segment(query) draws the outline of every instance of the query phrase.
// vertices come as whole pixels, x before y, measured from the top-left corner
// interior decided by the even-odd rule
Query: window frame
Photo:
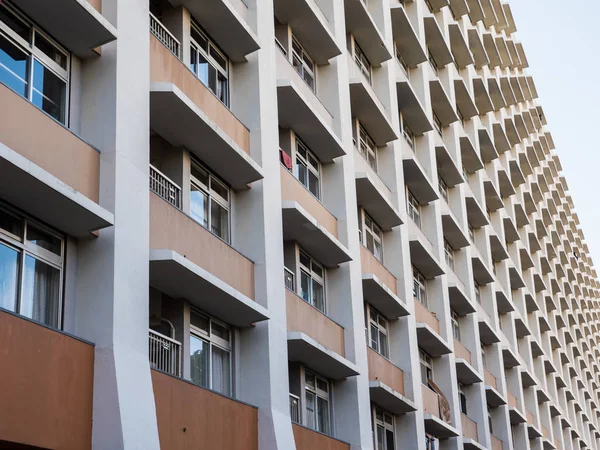
[[[66,237],[37,220],[12,208],[4,203],[0,203],[0,212],[8,215],[20,222],[21,228],[21,236],[18,236],[0,227],[0,245],[16,252],[17,256],[17,279],[15,284],[16,294],[13,305],[13,309],[7,309],[18,315],[29,319],[54,329],[62,330],[64,310],[64,290],[66,250]],[[35,319],[23,313],[26,278],[25,274],[27,257],[30,257],[58,271],[58,293],[56,317],[55,316],[56,326]],[[29,231],[31,227],[60,240],[60,256],[28,240]]]
[[[415,136],[414,134],[410,128],[405,122],[402,118],[401,122],[402,126],[402,134],[405,141],[414,153],[416,150],[415,140]]]
[[[425,277],[421,273],[418,269],[412,266],[413,276],[413,298],[426,308],[428,309],[427,286],[427,281]],[[418,290],[414,289],[417,285],[419,288]],[[418,291],[421,294],[416,295]]]
[[[407,212],[409,216],[418,228],[421,229],[422,225],[422,217],[421,206],[416,197],[415,197],[407,186],[406,192],[407,190]]]
[[[434,381],[433,358],[426,352],[419,347],[419,358],[421,377],[421,382],[430,389],[428,381]],[[425,372],[422,370],[425,369]]]
[[[366,304],[366,310],[368,341],[369,347],[385,358],[389,360],[390,354],[389,321],[370,304]],[[377,328],[377,334],[374,339],[373,327]],[[376,341],[377,349],[372,345],[374,340]],[[385,342],[382,342],[381,335],[385,336]]]
[[[372,65],[365,54],[360,47],[355,39],[353,39],[353,58],[355,63],[359,69],[361,73],[370,86],[372,84]]]
[[[374,141],[360,122],[357,119],[357,126],[353,133],[357,133],[354,139],[355,146],[358,151],[375,173],[378,173],[378,148]]]
[[[2,8],[17,21],[28,27],[28,42],[4,22],[0,21],[0,35],[18,50],[27,56],[25,80],[26,84],[26,92],[24,96],[14,91],[50,117],[66,127],[70,125],[70,113],[71,53],[25,15],[7,2],[0,2],[0,8]],[[64,83],[64,120],[59,120],[33,102],[34,82],[34,61],[38,62]],[[48,42],[56,51],[65,57],[65,69],[54,61],[40,48],[36,46],[36,39],[37,35]],[[44,96],[43,92],[39,93]],[[5,86],[12,90],[9,86]]]
[[[476,303],[482,305],[481,292],[481,287],[477,281],[476,280],[472,280],[474,281],[474,291]]]
[[[453,336],[458,342],[462,342],[461,339],[460,318],[456,312],[455,310],[451,309],[451,320]]]
[[[207,208],[208,212],[206,226],[201,222],[197,220],[192,216],[190,211],[190,217],[213,235],[230,245],[232,240],[231,226],[232,218],[232,189],[212,171],[195,157],[191,155],[190,170],[190,192],[192,185],[205,194],[208,199],[208,204]],[[212,221],[212,203],[213,201],[227,211],[227,237],[226,239],[213,232]],[[200,180],[191,173],[194,168],[202,172],[206,173],[209,185],[207,186]],[[217,184],[228,193],[228,199],[224,199],[219,193],[214,190],[213,183]],[[190,210],[191,208],[192,200],[190,194]]]
[[[305,83],[311,90],[315,95],[317,91],[317,66],[313,59],[300,42],[297,37],[292,34],[291,39],[291,46],[290,57],[292,66]],[[306,72],[311,77],[313,85],[312,86],[306,81],[305,76]],[[296,66],[294,63],[294,58],[298,59],[300,65]],[[294,47],[297,46],[300,51],[300,55]],[[312,69],[309,67],[312,66]]]
[[[449,203],[449,188],[448,186],[442,177],[438,174],[438,189],[440,193],[442,198],[447,202],[445,203]]]
[[[464,385],[460,382],[457,382],[457,388],[459,403],[460,412],[466,416],[468,416],[467,398],[466,396],[465,389]]]
[[[190,69],[196,76],[207,88],[216,97],[229,109],[230,107],[230,67],[231,63],[229,57],[223,52],[212,38],[202,28],[194,19],[190,24],[190,66],[191,64],[191,51],[194,50],[197,58],[200,53],[204,59],[218,72],[226,79],[225,88],[225,102],[221,99],[218,93],[213,91],[211,87],[204,83],[197,72],[190,67]],[[207,41],[207,49],[204,49],[192,36],[192,31],[196,32]],[[225,61],[225,69],[211,54],[212,50]]]
[[[444,240],[444,255],[445,261],[448,267],[450,267],[454,272],[455,268],[455,251],[450,244],[445,238]]]
[[[295,177],[314,197],[321,201],[322,189],[322,182],[321,171],[322,173],[321,163],[319,159],[301,139],[296,134],[295,138],[294,165],[293,163]],[[318,192],[316,194],[310,190],[310,184],[308,176],[308,171],[316,177],[317,181]],[[298,168],[299,162],[307,171],[307,180],[308,186],[303,183],[300,179]],[[310,158],[314,159],[318,165],[316,166],[310,162]],[[300,149],[305,152],[307,156],[305,157],[298,151]]]
[[[309,300],[304,299],[302,292],[298,292],[298,295],[307,303],[327,316],[326,274],[326,271],[323,265],[312,257],[305,251],[299,247],[297,254],[297,270],[299,283],[297,283],[297,289],[302,290],[302,273],[306,274],[310,280],[309,295]],[[313,283],[315,282],[321,285],[323,296],[323,309],[319,308],[312,297],[313,295]],[[302,263],[302,255],[309,260],[310,267],[308,267]],[[313,270],[313,264],[321,269],[322,276],[318,275],[318,273]]]
[[[359,213],[361,224],[359,236],[362,244],[379,262],[383,264],[384,257],[383,230],[368,214],[362,207]],[[373,249],[370,249],[368,245],[368,235],[373,239]],[[376,253],[376,244],[379,244],[379,254]],[[369,227],[369,221],[371,225]]]
[[[209,381],[208,386],[202,386],[192,382],[193,384],[219,393],[234,398],[234,349],[235,345],[233,328],[196,308],[192,307],[190,313],[190,322],[189,326],[190,338],[190,351],[191,349],[191,340],[193,336],[209,345],[209,365],[208,369]],[[213,346],[228,353],[229,357],[229,380],[230,394],[220,392],[214,389],[213,374]],[[213,323],[214,323],[228,330],[230,337],[229,343],[220,337],[213,335]],[[191,315],[201,316],[208,321],[208,331],[202,329],[192,324]],[[191,358],[191,354],[187,356]]]
[[[304,426],[315,431],[322,433],[331,437],[333,433],[332,419],[333,417],[332,410],[332,384],[329,379],[320,375],[313,371],[304,367],[302,381],[302,392],[304,400],[304,405],[302,408],[302,417]],[[327,402],[327,420],[328,430],[318,430],[317,424],[318,410],[318,397]],[[311,428],[308,421],[309,416],[307,394],[311,394],[315,396],[314,409],[314,419],[315,428]],[[315,388],[310,387],[306,381],[308,376],[314,377],[315,383]],[[318,388],[318,381],[325,383],[327,387],[326,396],[323,390]]]
[[[435,112],[432,113],[433,120],[432,122],[435,130],[437,131],[440,137],[443,137],[443,126],[441,121]]]
[[[374,405],[372,407],[373,433],[374,443],[374,450],[395,450],[396,445],[395,442],[396,437],[395,428],[395,416],[381,408]],[[384,433],[384,440],[383,447],[380,448],[377,437],[377,430],[382,429]],[[387,432],[390,432],[392,435],[393,447],[388,449],[387,441]],[[381,415],[381,419],[377,416]]]

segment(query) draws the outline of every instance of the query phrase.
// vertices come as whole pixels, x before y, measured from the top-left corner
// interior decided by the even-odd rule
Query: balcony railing
[[[179,209],[182,209],[182,191],[180,187],[152,165],[150,167],[150,190],[154,192],[173,206]]]
[[[181,343],[173,339],[152,330],[149,330],[149,358],[151,367],[159,370],[174,376],[181,377]]]
[[[295,292],[295,276],[293,272],[287,268],[284,268],[284,279],[285,287],[289,290],[293,292]]]
[[[300,401],[299,397],[290,393],[289,396],[290,414],[292,423],[301,424],[300,405]]]
[[[154,36],[174,54],[178,58],[180,58],[180,44],[173,34],[168,31],[166,27],[160,22],[160,20],[150,13],[150,30]]]

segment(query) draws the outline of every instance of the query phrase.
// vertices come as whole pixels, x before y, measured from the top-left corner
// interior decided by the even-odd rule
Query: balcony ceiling
[[[377,182],[372,175],[364,172],[356,173],[355,177],[357,196],[357,204],[364,207],[375,222],[384,230],[388,231],[397,226],[403,224],[399,212],[387,197],[380,189]]]
[[[455,360],[456,364],[456,368],[457,378],[459,382],[465,385],[471,385],[477,383],[483,382],[482,376],[465,360],[461,358],[458,358]]]
[[[350,99],[352,115],[357,118],[374,141],[377,146],[384,146],[389,142],[398,138],[388,117],[388,112],[375,94],[372,88],[367,82],[362,75],[357,74],[358,70],[353,74],[358,76],[349,79],[350,93]]]
[[[417,33],[412,25],[404,7],[401,3],[391,5],[391,14],[393,35],[396,42],[398,51],[408,66],[413,68],[427,60],[427,55],[420,41]]]
[[[383,408],[393,414],[404,414],[404,413],[416,411],[416,406],[413,402],[396,391],[379,381],[371,380],[369,384],[370,401]]]
[[[449,424],[443,421],[435,415],[429,414],[424,414],[425,430],[428,433],[440,439],[445,439],[453,437],[457,437],[459,434],[457,430]]]
[[[409,315],[409,310],[402,300],[378,279],[376,275],[368,273],[362,273],[363,294],[365,301],[372,305],[389,320],[394,320],[403,316]]]
[[[459,120],[459,118],[455,110],[454,106],[446,92],[446,91],[440,80],[438,78],[429,81],[432,107],[443,127],[446,127]]]
[[[384,62],[392,58],[392,54],[385,44],[385,41],[375,22],[368,11],[366,6],[362,0],[344,0],[346,27],[346,33],[352,34],[372,65],[378,67]]]
[[[443,338],[432,329],[429,325],[422,323],[417,323],[417,336],[419,348],[423,349],[426,352],[433,358],[452,353],[452,350]]]
[[[405,78],[397,80],[397,94],[399,110],[401,111],[403,120],[415,135],[420,136],[429,131],[433,130],[433,127],[428,117],[424,107],[409,82]]]

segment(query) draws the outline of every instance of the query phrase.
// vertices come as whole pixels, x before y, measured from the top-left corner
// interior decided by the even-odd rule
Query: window
[[[413,266],[412,271],[413,269],[413,295],[416,300],[428,309],[427,293],[426,288],[426,281],[423,275]]]
[[[406,62],[402,56],[398,45],[396,41],[394,41],[395,55],[407,78],[408,79],[410,79],[410,72],[408,64]]]
[[[295,37],[292,37],[292,65],[305,82],[311,89],[314,93],[316,90],[315,64],[312,59],[304,49]]]
[[[431,52],[431,51],[428,50],[428,60],[431,67],[435,75],[437,76],[439,75],[439,71],[438,66]]]
[[[493,427],[492,414],[490,410],[488,408],[488,421],[490,433],[491,434],[493,435]]]
[[[423,385],[428,386],[428,381],[433,379],[433,368],[432,359],[430,355],[423,351],[424,350],[419,349],[419,353],[421,374],[421,380]]]
[[[438,188],[441,195],[444,200],[448,203],[449,199],[449,194],[447,185],[441,176],[438,176]]]
[[[451,310],[451,317],[453,336],[456,340],[460,342],[461,340],[460,323],[458,314],[453,310]]]
[[[458,392],[460,409],[461,413],[467,415],[467,400],[466,395],[464,391],[464,386],[459,381],[458,386]]]
[[[325,313],[324,273],[323,267],[303,252],[300,251],[299,261],[300,263],[300,295],[305,301],[324,313]]]
[[[394,427],[394,416],[378,408],[374,408],[374,428],[375,450],[395,450]]]
[[[482,343],[484,342],[480,342],[481,355],[482,359],[482,363],[484,367],[487,367],[487,360],[486,355],[485,344]]]
[[[470,239],[472,243],[475,243],[474,230],[473,226],[469,223],[468,224],[468,234]]]
[[[388,323],[386,319],[371,306],[367,306],[367,312],[369,328],[369,340],[371,348],[386,358],[389,358],[388,339]]]
[[[0,208],[0,307],[17,313],[54,328],[60,328],[62,286],[64,259],[64,239],[42,225],[23,216]]]
[[[383,234],[381,229],[363,210],[362,218],[364,232],[361,233],[364,245],[375,257],[378,261],[383,262],[383,255],[382,242]]]
[[[371,65],[368,59],[359,46],[355,40],[354,43],[354,58],[356,63],[361,71],[361,72],[370,85],[372,82],[371,71],[372,73]]]
[[[359,152],[367,161],[372,169],[377,173],[377,147],[372,138],[368,134],[361,124],[359,122],[358,127],[359,142],[357,148]]]
[[[192,160],[191,167],[190,208],[190,214],[192,218],[224,241],[230,243],[230,228],[229,224],[230,210],[230,195],[229,188],[222,182],[218,179],[197,161]]]
[[[469,178],[468,172],[465,166],[463,164],[462,167],[462,174],[465,181],[468,182]]]
[[[407,188],[407,206],[408,214],[415,224],[420,230],[421,227],[421,207],[415,196]]]
[[[68,92],[70,55],[57,44],[26,19],[5,3],[0,3],[0,82],[28,100],[36,106],[58,121],[63,124],[67,124]]]
[[[201,29],[198,25],[192,22],[191,28],[190,45],[190,68],[196,75],[219,99],[223,103],[229,107],[229,74],[228,70],[229,66],[229,62],[227,58]]]
[[[480,285],[474,279],[474,286],[475,298],[477,303],[480,304],[482,303]]]
[[[438,450],[436,445],[437,441],[437,440],[434,436],[427,434],[426,435],[426,445],[425,450]]]
[[[305,411],[307,427],[325,434],[331,434],[330,423],[330,399],[329,394],[330,390],[329,381],[308,371],[305,371],[305,392],[306,404]]]
[[[441,137],[443,137],[442,126],[441,120],[439,118],[434,112],[433,115],[433,124],[435,129]]]
[[[190,318],[190,375],[193,383],[203,387],[208,388],[228,396],[232,395],[232,373],[231,366],[232,334],[230,328],[199,312],[192,311]]]
[[[402,122],[402,133],[405,140],[413,152],[415,151],[415,140],[413,132],[410,129],[405,122]]]
[[[454,250],[448,242],[447,240],[444,240],[444,253],[445,259],[447,266],[453,270],[454,272]]]
[[[300,139],[296,138],[296,178],[318,199],[320,199],[320,163],[316,157]]]

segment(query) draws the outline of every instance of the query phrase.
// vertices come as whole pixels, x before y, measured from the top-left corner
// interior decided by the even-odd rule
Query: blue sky
[[[538,102],[543,107],[563,168],[588,245],[596,267],[600,269],[600,204],[598,200],[600,191],[600,143],[600,110],[600,66],[597,57],[600,46],[600,32],[597,20],[597,0],[510,0],[510,4],[517,27],[517,40],[522,42],[530,65],[528,71],[534,78],[539,96]]]

